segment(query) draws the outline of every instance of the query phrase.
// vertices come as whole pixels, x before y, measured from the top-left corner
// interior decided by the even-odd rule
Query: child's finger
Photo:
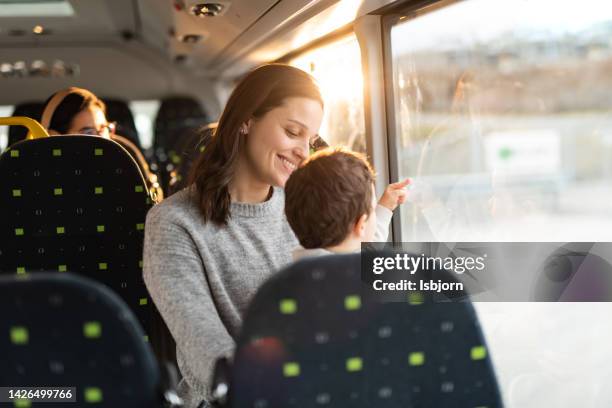
[[[411,183],[412,183],[412,179],[411,178],[407,178],[403,181],[401,181],[398,183],[403,185],[401,186],[405,186],[404,187]]]
[[[411,179],[409,178],[405,179],[405,180],[390,184],[389,187],[390,187],[395,190],[403,189],[404,188],[409,184],[411,183]]]
[[[409,178],[406,178],[405,180],[395,183],[396,186],[401,187],[405,187],[413,181]]]

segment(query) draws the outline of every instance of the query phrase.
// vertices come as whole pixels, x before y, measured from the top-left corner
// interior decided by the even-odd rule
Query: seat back
[[[170,178],[168,188],[168,195],[171,195],[187,186],[188,182],[189,174],[193,165],[200,155],[211,141],[213,133],[216,128],[216,122],[203,127],[185,129],[170,152],[170,159],[175,165],[170,174]]]
[[[116,133],[130,140],[138,149],[142,150],[142,148],[132,112],[127,102],[116,99],[103,99],[106,106],[106,116],[108,121],[117,123]]]
[[[327,406],[340,407],[501,407],[498,387],[485,342],[472,306],[469,302],[434,303],[431,298],[421,294],[419,302],[385,303],[377,301],[364,290],[360,274],[360,254],[308,259],[292,265],[267,282],[257,293],[246,314],[242,332],[238,341],[230,382],[229,407]]]
[[[152,304],[142,278],[142,253],[145,217],[151,203],[143,177],[134,161],[124,149],[115,142],[100,137],[71,135],[50,137],[20,142],[12,146],[0,156],[0,228],[0,271],[18,275],[41,271],[71,272],[88,277],[105,284],[115,291],[137,315],[144,328],[148,328]]]
[[[111,139],[121,145],[130,155],[135,161],[144,177],[145,180],[152,199],[155,203],[161,202],[164,198],[164,194],[159,184],[157,175],[152,172],[146,159],[141,150],[133,143],[129,139],[117,134],[111,136]]]
[[[0,308],[3,316],[0,322],[0,360],[3,364],[0,373],[0,383],[12,387],[67,387],[76,387],[76,406],[114,407],[137,407],[148,408],[160,406],[160,373],[151,351],[146,343],[142,342],[143,331],[131,312],[117,296],[105,287],[90,280],[68,274],[42,273],[25,277],[5,276],[0,277]]]
[[[156,149],[160,148],[166,151],[172,148],[175,142],[171,136],[178,130],[182,128],[189,127],[194,128],[205,124],[209,122],[208,117],[197,100],[187,96],[176,96],[166,98],[162,101],[155,119],[155,132],[154,145]]]
[[[170,179],[171,172],[175,169],[178,164],[176,160],[177,155],[172,150],[176,143],[178,138],[185,136],[185,129],[195,129],[210,122],[209,118],[202,108],[199,102],[191,97],[181,96],[176,96],[164,99],[161,104],[155,119],[155,135],[153,144],[154,150],[154,158],[161,185],[164,191],[168,191],[167,187]]]

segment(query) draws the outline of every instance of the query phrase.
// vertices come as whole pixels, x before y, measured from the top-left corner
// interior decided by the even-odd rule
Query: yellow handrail
[[[37,121],[33,119],[26,117],[0,117],[0,125],[13,126],[23,126],[28,128],[28,133],[26,139],[28,140],[46,137],[49,137],[48,133],[42,125]]]

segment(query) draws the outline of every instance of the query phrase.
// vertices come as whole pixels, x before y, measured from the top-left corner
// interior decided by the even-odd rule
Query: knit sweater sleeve
[[[232,353],[234,346],[234,342],[220,318],[212,298],[203,263],[192,236],[171,207],[155,206],[149,213],[146,220],[143,270],[144,280],[156,306],[160,312],[176,342],[178,350],[185,358],[180,370],[189,385],[202,399],[207,399],[210,393],[209,385],[216,359]]]

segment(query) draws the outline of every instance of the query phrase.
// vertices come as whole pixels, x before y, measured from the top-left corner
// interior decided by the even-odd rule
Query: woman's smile
[[[284,169],[285,169],[288,174],[290,174],[297,168],[297,164],[290,160],[285,156],[278,154],[277,155],[277,159],[278,157]]]

